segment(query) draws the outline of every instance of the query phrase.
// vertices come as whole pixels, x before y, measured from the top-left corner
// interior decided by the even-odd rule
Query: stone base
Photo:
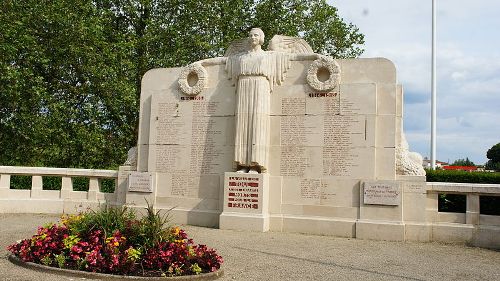
[[[421,223],[405,222],[405,240],[407,241],[424,242],[430,242],[431,240],[431,232],[432,228],[430,224],[425,223]]]
[[[190,209],[165,207],[160,205],[159,207],[155,207],[155,210],[163,210],[160,212],[168,212],[172,223],[177,224],[193,225],[198,226],[215,228],[219,227],[219,219],[220,211],[216,211],[196,209]],[[125,205],[129,208],[132,208],[137,210],[139,214],[144,213],[145,206],[129,205]]]
[[[473,225],[469,224],[445,223],[435,223],[432,227],[432,240],[437,241],[451,243],[471,243],[473,239],[474,231],[475,233],[475,228]]]
[[[498,235],[500,232],[500,227],[498,226],[480,225],[481,226],[477,226],[476,231],[474,235],[474,241],[473,239],[472,245],[480,247],[485,247],[489,248],[500,249],[500,235]]]
[[[269,231],[270,227],[270,219],[269,215],[241,213],[224,212],[220,215],[219,220],[219,228],[222,229],[237,230],[248,231],[265,232]]]
[[[396,241],[405,241],[405,226],[402,222],[390,221],[384,221],[358,220],[356,223],[356,238],[363,239],[375,240]]]
[[[269,174],[243,174],[231,172],[226,172],[224,176],[224,183],[223,192],[224,196],[223,207],[223,212],[219,218],[219,229],[243,230],[265,232],[270,230],[270,219],[268,210],[269,202]]]
[[[355,238],[355,220],[344,219],[342,218],[318,217],[290,215],[279,215],[275,216],[271,215],[271,231],[302,233],[320,235],[329,235],[338,237]]]

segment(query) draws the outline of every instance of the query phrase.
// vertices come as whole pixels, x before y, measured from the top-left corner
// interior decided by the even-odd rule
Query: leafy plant
[[[68,228],[71,229],[72,234],[88,235],[91,231],[99,230],[103,232],[105,236],[112,233],[117,230],[121,232],[126,232],[129,222],[135,220],[136,216],[135,212],[125,207],[110,207],[107,205],[103,205],[98,211],[90,210],[84,214],[74,217],[68,219],[67,224]]]
[[[450,170],[426,170],[426,178],[427,182],[446,182],[469,183],[479,183],[500,184],[500,173],[484,172],[473,172]]]
[[[142,228],[141,226],[140,233],[141,243],[144,248],[148,248],[159,243],[163,242],[168,241],[171,236],[170,229],[170,217],[169,212],[170,210],[162,214],[160,210],[155,211],[152,204],[147,203],[146,214],[141,221]]]
[[[197,274],[215,271],[220,268],[223,261],[216,251],[203,245],[196,245],[187,235],[184,230],[169,225],[169,212],[163,214],[148,203],[145,214],[140,220],[134,211],[126,208],[119,208],[103,207],[96,211],[89,211],[78,215],[62,216],[60,224],[50,224],[39,228],[37,233],[30,239],[25,239],[8,247],[10,251],[24,261],[39,263],[50,266],[96,272],[145,276],[167,276]]]

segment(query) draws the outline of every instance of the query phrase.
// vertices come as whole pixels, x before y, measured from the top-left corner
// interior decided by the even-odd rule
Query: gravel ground
[[[496,251],[459,245],[453,245],[434,243],[406,243],[362,240],[288,233],[252,233],[184,226],[189,235],[197,243],[201,243],[217,249],[224,259],[224,275],[220,280],[440,280],[500,280],[500,251]],[[82,278],[68,277],[38,272],[13,265],[7,259],[6,247],[17,240],[29,237],[34,234],[38,225],[58,221],[58,216],[33,214],[0,214],[0,280],[33,280],[42,281],[65,280],[92,280]]]

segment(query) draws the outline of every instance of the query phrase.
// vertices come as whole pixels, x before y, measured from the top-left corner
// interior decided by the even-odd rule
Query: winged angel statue
[[[201,69],[203,65],[225,64],[228,77],[234,81],[236,86],[236,127],[234,160],[237,172],[242,173],[261,173],[266,171],[269,153],[268,149],[270,138],[270,96],[275,85],[279,85],[285,80],[285,74],[290,67],[291,61],[296,60],[312,60],[319,59],[333,61],[333,59],[314,53],[306,41],[300,38],[277,35],[270,41],[269,51],[263,51],[262,46],[265,36],[261,28],[252,28],[249,33],[249,37],[233,42],[227,50],[224,57],[211,58],[195,62],[188,67],[192,69]],[[205,79],[207,72],[198,71],[198,79]],[[188,85],[180,80],[179,84],[185,94],[189,89],[183,90]]]

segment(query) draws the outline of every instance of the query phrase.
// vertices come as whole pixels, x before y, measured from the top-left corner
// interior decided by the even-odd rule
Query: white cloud
[[[438,7],[437,30],[437,109],[438,113],[437,128],[437,158],[445,161],[468,157],[478,163],[483,163],[487,160],[485,155],[488,148],[500,141],[500,37],[496,36],[500,22],[500,18],[497,14],[500,9],[500,1],[491,0],[471,1],[440,0],[436,2]],[[431,1],[414,0],[398,1],[380,0],[376,1],[362,0],[338,0],[329,2],[338,8],[340,16],[359,27],[366,40],[364,57],[386,57],[395,63],[398,73],[398,80],[405,88],[404,126],[411,149],[429,157],[430,143],[430,88],[431,38]]]

